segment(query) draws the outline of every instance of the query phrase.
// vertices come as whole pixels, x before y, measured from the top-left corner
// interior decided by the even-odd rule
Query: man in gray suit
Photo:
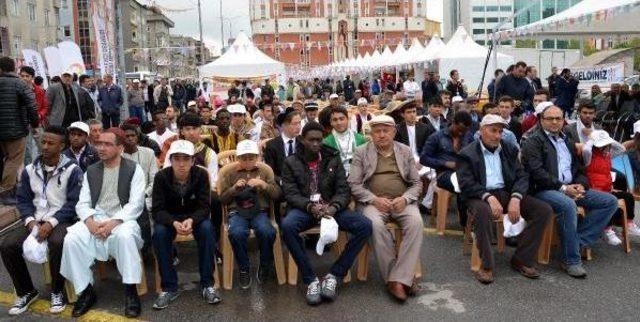
[[[66,70],[62,75],[60,83],[51,84],[46,92],[50,107],[49,112],[47,116],[49,124],[67,127],[74,122],[87,120],[91,118],[95,117],[94,110],[94,106],[90,104],[85,104],[78,90],[78,86],[73,83],[73,75]]]
[[[414,295],[417,289],[414,279],[415,268],[420,256],[422,240],[422,221],[417,203],[422,190],[422,185],[411,149],[407,146],[394,140],[396,133],[396,125],[392,117],[385,115],[375,116],[370,122],[372,141],[357,148],[354,154],[348,179],[354,199],[361,205],[363,214],[372,221],[372,243],[381,274],[386,282],[389,293],[399,301],[405,301],[408,295]],[[392,235],[384,225],[391,221],[396,222],[402,230],[403,240],[397,252]]]

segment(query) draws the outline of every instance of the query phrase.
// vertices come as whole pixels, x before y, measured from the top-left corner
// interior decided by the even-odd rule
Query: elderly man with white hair
[[[363,135],[365,134],[365,129],[368,122],[372,119],[373,115],[369,113],[368,108],[369,104],[366,98],[363,97],[357,100],[357,113],[353,114],[350,118],[349,127],[350,125],[350,130]]]
[[[417,289],[417,285],[414,279],[415,267],[419,259],[422,242],[422,221],[417,202],[421,194],[422,185],[411,149],[407,145],[394,141],[397,130],[393,118],[386,115],[375,116],[370,122],[372,141],[356,149],[352,160],[350,173],[348,180],[353,196],[362,208],[363,215],[371,220],[373,231],[371,240],[381,274],[386,283],[389,293],[400,302],[406,301],[408,295],[414,295]],[[395,222],[402,230],[403,239],[397,252],[394,243],[393,234],[384,226],[391,221]]]

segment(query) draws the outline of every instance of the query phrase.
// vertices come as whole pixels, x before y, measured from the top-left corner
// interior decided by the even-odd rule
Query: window
[[[49,14],[50,10],[49,9],[45,9],[44,12],[44,22],[45,26],[49,26],[50,24],[49,18]]]
[[[65,38],[66,37],[71,37],[71,33],[70,26],[64,26],[63,33]]]
[[[28,10],[29,20],[33,22],[34,21],[36,20],[36,5],[33,3],[29,3],[28,6]]]
[[[483,6],[473,6],[472,9],[473,12],[485,12],[485,7]]]
[[[506,12],[510,12],[512,11],[512,7],[510,6],[500,6],[500,11]]]
[[[487,12],[495,12],[499,11],[499,6],[487,6],[486,9]]]
[[[13,0],[12,13],[13,15],[18,16],[20,12],[19,13],[19,9],[20,3],[19,5],[19,0]]]
[[[475,17],[473,19],[473,23],[483,23],[485,22],[485,18],[481,18]],[[490,19],[489,17],[488,19]]]
[[[17,57],[18,56],[19,56],[22,46],[21,42],[22,42],[21,36],[14,36],[13,39],[13,55]]]
[[[490,17],[492,18],[488,18],[485,20],[489,23],[496,23],[498,22],[498,18],[496,17]]]
[[[55,8],[54,11],[55,19],[55,23],[56,25],[60,25],[60,10],[59,8]]]
[[[0,16],[7,16],[8,11],[7,8],[7,0],[0,0]],[[1,49],[0,51],[1,53]]]
[[[473,29],[473,33],[474,35],[483,34],[485,33],[485,30],[483,29]]]
[[[554,40],[551,40],[547,39],[542,42],[542,47],[545,49],[553,49],[555,47],[555,43]]]
[[[476,43],[480,45],[485,45],[485,40],[476,40]]]

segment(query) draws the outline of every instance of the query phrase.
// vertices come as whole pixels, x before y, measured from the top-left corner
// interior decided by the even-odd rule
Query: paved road
[[[468,321],[474,320],[487,321],[542,320],[565,321],[585,320],[590,321],[638,321],[638,297],[640,265],[640,249],[638,240],[632,244],[633,252],[625,255],[619,247],[612,247],[600,242],[594,249],[595,260],[586,264],[589,274],[586,280],[572,279],[559,270],[557,261],[541,268],[542,278],[536,281],[525,279],[508,268],[508,260],[514,249],[507,248],[506,255],[497,254],[497,282],[488,286],[477,283],[469,271],[469,257],[462,255],[461,236],[437,236],[426,233],[422,252],[423,274],[421,294],[403,305],[393,302],[386,293],[372,257],[370,264],[370,276],[367,282],[356,281],[340,287],[337,302],[313,308],[305,305],[302,286],[277,286],[274,282],[246,291],[238,289],[222,292],[223,302],[216,306],[208,306],[199,298],[197,268],[194,244],[179,247],[180,258],[179,275],[182,292],[177,301],[165,311],[153,311],[151,307],[155,294],[143,297],[143,320],[158,321],[262,320],[271,321],[390,321],[445,320]],[[99,298],[95,309],[122,315],[123,289],[113,268],[107,281],[97,281],[96,288]],[[321,258],[311,254],[320,274],[326,272],[330,265],[330,255]],[[50,321],[54,318],[30,312],[15,320],[22,321]],[[3,266],[0,275],[0,291],[12,292],[10,281]],[[40,268],[34,265],[31,270],[36,277],[36,284],[44,292]],[[0,320],[8,319],[4,303],[0,309]],[[152,265],[147,264],[149,282],[153,281]],[[98,316],[100,320],[114,320]]]

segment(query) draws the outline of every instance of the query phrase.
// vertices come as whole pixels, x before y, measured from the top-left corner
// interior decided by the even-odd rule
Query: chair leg
[[[228,290],[232,290],[233,280],[233,273],[234,265],[233,252],[230,244],[227,227],[223,227],[222,237],[223,269],[223,277],[222,281],[224,289]]]
[[[46,262],[42,264],[44,277],[45,284],[49,285],[52,283],[52,279],[50,267],[50,262]]]
[[[502,254],[505,250],[505,249],[504,227],[502,222],[496,222],[496,228],[497,248],[497,252]]]
[[[630,253],[631,251],[629,236],[627,221],[628,219],[628,215],[626,209],[626,204],[624,200],[622,199],[618,200],[619,204],[619,208],[622,209],[622,215],[623,219],[622,230],[623,244],[622,242],[623,249],[625,253]]]
[[[464,238],[463,243],[463,255],[466,255],[465,256],[470,254],[473,241],[472,233],[473,225],[473,218],[470,216],[468,216],[466,226],[465,226],[463,238]]]
[[[288,258],[288,266],[287,270],[288,274],[288,281],[289,285],[293,285],[294,287],[297,283],[298,275],[298,269],[296,264],[291,253],[289,253]]]
[[[370,244],[366,243],[361,250],[358,256],[358,261],[357,276],[358,280],[362,281],[366,281],[368,276],[368,261],[369,245]]]
[[[74,287],[72,283],[68,281],[65,281],[65,290],[67,297],[67,302],[71,304],[71,303],[75,303],[77,300],[77,295],[76,295]]]
[[[334,246],[336,258],[338,258],[342,253],[346,247],[346,245],[348,238],[346,232],[345,232],[340,231],[338,236],[338,240],[336,242]],[[345,283],[349,283],[351,280],[351,270],[349,270],[343,279],[344,284]]]
[[[415,271],[415,279],[419,279],[421,278],[423,274],[422,273],[421,261],[419,259],[416,264]]]
[[[475,271],[479,271],[481,266],[481,259],[479,254],[479,250],[478,250],[475,236],[473,236],[472,248],[471,257],[471,270],[475,272]]]
[[[551,251],[554,237],[555,233],[555,217],[548,219],[538,251],[538,263],[545,265],[547,265],[550,263]]]
[[[286,283],[286,273],[282,248],[281,242],[281,238],[279,230],[276,225],[276,237],[273,248],[273,252],[275,269],[277,277],[278,285],[282,285]]]
[[[146,272],[144,262],[142,259],[142,253],[140,253],[141,264],[142,270],[141,283],[137,285],[137,291],[139,296],[141,296],[145,295],[148,291],[148,287],[147,283]]]
[[[221,285],[221,273],[219,268],[217,264],[214,263],[214,270],[213,274],[214,280],[214,286],[216,289],[220,289]]]
[[[450,194],[447,190],[440,189],[437,194],[437,198],[438,202],[436,223],[437,227],[437,235],[443,235],[446,227],[446,223],[449,203],[450,198]]]

